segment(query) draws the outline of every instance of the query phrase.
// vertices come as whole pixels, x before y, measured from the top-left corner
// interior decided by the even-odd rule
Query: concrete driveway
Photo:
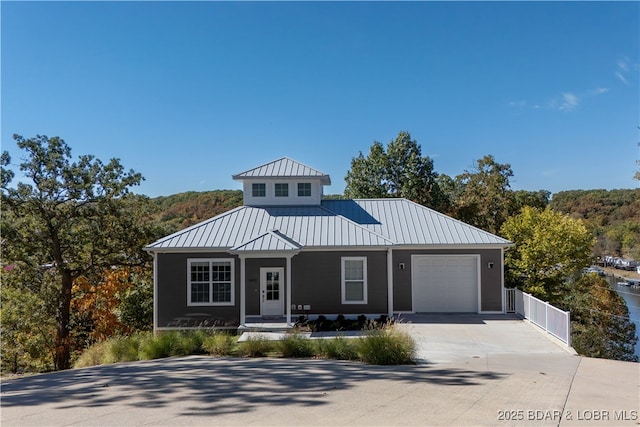
[[[219,358],[196,356],[102,366],[28,377],[4,382],[1,393],[2,427],[35,425],[62,426],[76,425],[103,426],[177,425],[457,425],[563,425],[639,425],[640,364],[583,358],[570,354],[524,321],[473,316],[469,318],[415,318],[404,325],[420,340],[423,363],[415,366],[372,366],[351,362],[318,360]]]
[[[545,332],[514,314],[479,315],[473,314],[409,314],[400,316],[399,325],[413,335],[419,345],[418,357],[422,363],[450,363],[471,359],[481,359],[486,361],[498,355],[534,354],[543,355],[576,355],[574,350]]]

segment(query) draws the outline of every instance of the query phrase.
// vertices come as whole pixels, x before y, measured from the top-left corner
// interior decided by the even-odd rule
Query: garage
[[[479,255],[412,255],[412,281],[413,311],[417,313],[460,312],[478,312],[479,278]]]

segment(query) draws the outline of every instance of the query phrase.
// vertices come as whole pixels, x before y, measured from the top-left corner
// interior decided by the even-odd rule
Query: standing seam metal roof
[[[330,185],[330,179],[329,175],[289,158],[284,157],[232,176],[234,180],[261,178],[270,178],[272,177],[285,178],[307,177],[320,178],[322,183],[326,185]]]
[[[202,249],[273,250],[293,250],[296,245],[303,247],[347,247],[351,248],[374,247],[385,247],[399,245],[488,245],[509,246],[512,242],[405,199],[364,199],[360,200],[323,200],[321,206],[290,206],[266,207],[242,206],[163,238],[146,247],[147,250]]]
[[[284,236],[304,247],[360,247],[393,245],[394,242],[344,217],[319,206],[263,207],[243,206],[205,221],[161,239],[149,245],[146,249],[220,248],[225,249],[238,247],[246,244],[270,231],[277,230]],[[265,239],[259,244],[265,244]]]

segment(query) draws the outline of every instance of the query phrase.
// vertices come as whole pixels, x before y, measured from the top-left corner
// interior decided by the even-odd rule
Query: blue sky
[[[386,144],[405,129],[421,144],[423,154],[432,157],[436,172],[454,176],[473,166],[474,161],[489,153],[513,167],[513,189],[561,191],[575,189],[639,187],[632,178],[639,155],[640,2],[410,2],[406,3],[354,2],[349,3],[271,2],[1,2],[1,143],[17,164],[20,158],[12,134],[62,136],[76,155],[93,154],[103,160],[118,157],[125,167],[141,172],[146,180],[136,191],[153,197],[187,191],[241,188],[231,175],[286,155],[332,175],[333,184],[324,193],[341,193],[351,160],[377,140]]]

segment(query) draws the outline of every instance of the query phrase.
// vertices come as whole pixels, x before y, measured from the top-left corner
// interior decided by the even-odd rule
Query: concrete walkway
[[[1,426],[67,426],[71,425],[128,426],[151,425],[435,425],[538,425],[636,426],[640,424],[640,364],[584,358],[573,355],[538,331],[534,326],[520,320],[477,316],[446,323],[433,318],[419,320],[405,325],[421,343],[421,365],[382,367],[350,362],[319,360],[220,358],[197,356],[101,366],[29,377],[3,382],[1,396]]]

